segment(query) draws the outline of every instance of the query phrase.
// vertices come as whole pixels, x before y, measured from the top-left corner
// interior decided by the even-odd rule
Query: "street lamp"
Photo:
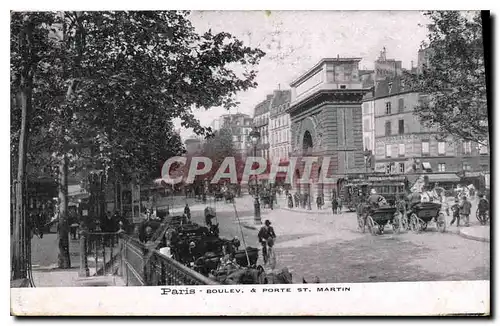
[[[255,187],[254,202],[254,220],[255,224],[262,224],[260,211],[259,194],[259,188],[258,184],[257,175],[255,175],[255,183],[256,189]],[[258,156],[257,155],[257,145],[260,139],[260,135],[259,131],[255,128],[250,132],[249,136],[250,136],[254,151],[254,157]]]

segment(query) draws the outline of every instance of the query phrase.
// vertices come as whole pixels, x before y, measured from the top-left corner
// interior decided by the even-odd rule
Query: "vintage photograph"
[[[161,287],[163,294],[187,294],[196,289],[230,289],[234,295],[249,288],[281,289],[314,286],[314,292],[351,292],[351,284],[459,281],[490,281],[490,101],[491,65],[489,57],[490,12],[483,11],[152,11],[11,11],[10,29],[10,183],[11,289]],[[13,311],[26,311],[21,299]]]

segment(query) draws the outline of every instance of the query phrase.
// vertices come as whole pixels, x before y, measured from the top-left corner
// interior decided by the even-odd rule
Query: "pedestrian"
[[[321,201],[321,197],[319,194],[316,199],[316,203],[317,207],[318,210],[322,209]]]
[[[293,209],[294,205],[293,202],[293,198],[291,194],[289,192],[287,195],[288,203],[288,207],[291,209]]]
[[[486,198],[485,199],[483,194],[479,194],[478,211],[478,215],[481,219],[483,222],[485,219],[486,215],[489,211],[489,203],[487,199]]]
[[[471,208],[471,204],[469,200],[468,202],[467,196],[463,196],[462,198],[463,200],[461,205],[460,206],[460,218],[463,220],[465,220],[465,227],[469,227],[469,219]]]
[[[342,210],[342,201],[340,197],[338,197],[337,200],[337,204],[338,214],[341,214]]]
[[[455,204],[451,206],[452,216],[452,221],[450,222],[450,226],[454,224],[455,220],[457,223],[457,227],[461,226],[460,225],[460,210],[459,199],[457,198],[455,198],[454,203]]]
[[[189,221],[191,221],[191,214],[190,209],[188,204],[186,203],[184,210],[184,213],[188,220]]]
[[[333,214],[337,214],[338,203],[337,198],[333,197],[332,198],[332,210]]]

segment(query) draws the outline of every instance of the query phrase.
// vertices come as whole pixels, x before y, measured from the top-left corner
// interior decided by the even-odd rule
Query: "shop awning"
[[[455,174],[428,174],[429,182],[459,182],[460,180],[460,178]]]

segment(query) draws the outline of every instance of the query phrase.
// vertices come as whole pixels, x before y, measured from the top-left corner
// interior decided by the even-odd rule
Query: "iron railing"
[[[116,274],[117,266],[120,258],[119,233],[90,232],[82,231],[80,234],[80,276],[94,276],[112,274]]]
[[[219,284],[210,279],[155,250],[156,248],[143,243],[136,239],[121,231],[116,233],[97,233],[81,232],[80,245],[81,258],[80,276],[88,276],[112,274],[118,274],[123,280],[126,286],[148,286],[171,285],[214,285]],[[90,273],[89,269],[95,267],[95,273]]]
[[[119,274],[123,279],[127,286],[148,286],[171,285],[216,285],[218,283],[207,278],[199,273],[160,253],[156,250],[121,232],[120,236],[121,260]]]

